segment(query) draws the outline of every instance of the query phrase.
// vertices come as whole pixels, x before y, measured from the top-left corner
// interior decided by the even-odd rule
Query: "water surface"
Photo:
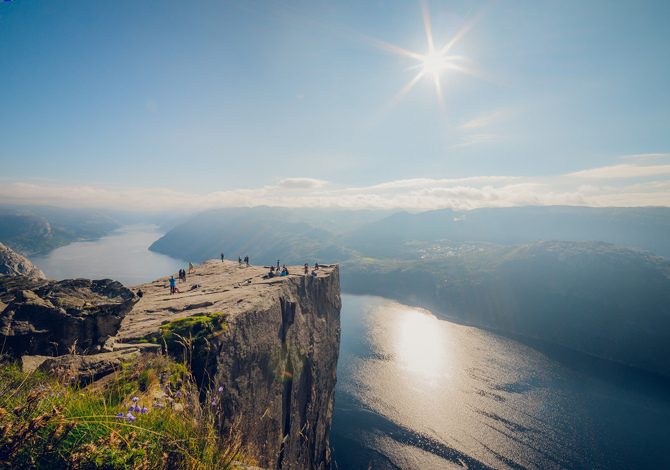
[[[127,225],[104,237],[94,241],[76,242],[56,249],[44,256],[30,258],[51,279],[64,279],[81,277],[94,279],[109,278],[130,286],[150,281],[175,272],[181,267],[185,267],[185,262],[165,255],[149,251],[148,247],[163,234],[153,225]]]
[[[556,362],[534,349],[486,331],[441,320],[429,312],[377,297],[343,295],[342,339],[333,427],[331,440],[339,469],[378,468],[436,469],[465,467],[479,468],[670,468],[667,450],[670,443],[670,392],[652,385],[628,384],[617,379],[586,374]]]

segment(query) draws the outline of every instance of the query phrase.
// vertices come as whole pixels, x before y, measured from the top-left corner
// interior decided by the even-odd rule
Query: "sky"
[[[169,210],[252,205],[403,209],[500,207],[531,204],[564,204],[604,206],[670,205],[670,1],[539,1],[535,0],[461,1],[296,1],[14,0],[0,4],[0,202]],[[429,37],[436,51],[449,44],[436,67],[420,58],[430,50]]]

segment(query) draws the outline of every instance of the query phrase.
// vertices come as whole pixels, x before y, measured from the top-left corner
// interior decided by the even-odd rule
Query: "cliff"
[[[14,251],[0,242],[0,276],[19,276],[19,275],[37,279],[45,279],[44,273],[31,262],[28,259]]]
[[[330,468],[329,435],[332,417],[340,334],[339,314],[341,305],[338,267],[321,268],[316,277],[302,275],[302,267],[290,267],[291,276],[263,280],[266,268],[239,266],[237,262],[210,261],[196,268],[186,281],[178,283],[179,293],[170,295],[167,277],[141,286],[142,298],[124,318],[118,334],[107,342],[107,350],[122,350],[133,344],[152,342],[162,344],[177,358],[185,357],[202,387],[218,390],[216,405],[224,410],[225,422],[219,423],[222,428],[235,427],[243,437],[246,452],[263,467],[282,468]]]

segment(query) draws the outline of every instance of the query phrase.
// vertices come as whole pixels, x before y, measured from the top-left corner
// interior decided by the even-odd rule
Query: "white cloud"
[[[626,179],[642,177],[655,176],[670,175],[670,164],[662,165],[648,165],[626,164],[613,165],[579,171],[567,174],[566,176],[582,178],[597,179]]]
[[[326,181],[312,178],[304,178],[297,177],[293,178],[287,178],[280,180],[277,184],[278,187],[284,189],[315,189],[323,187],[328,184]]]
[[[509,117],[511,111],[507,110],[498,110],[486,113],[477,116],[456,126],[456,130],[460,132],[460,141],[452,146],[455,148],[472,146],[477,144],[499,140],[505,137],[500,132],[499,125],[501,121]]]
[[[66,206],[108,207],[141,210],[199,210],[218,207],[245,207],[262,205],[290,207],[322,207],[360,209],[365,208],[423,210],[450,208],[466,210],[483,207],[505,207],[525,205],[572,205],[609,206],[670,205],[670,165],[645,165],[627,163],[598,168],[588,169],[564,175],[538,177],[516,176],[478,176],[459,178],[418,178],[395,180],[367,186],[344,186],[318,179],[302,177],[280,179],[277,183],[257,188],[231,189],[206,193],[188,193],[165,188],[129,188],[86,185],[68,185],[45,182],[5,182],[0,185],[0,202],[47,204]]]
[[[493,123],[501,119],[505,114],[503,111],[499,110],[480,115],[463,123],[458,126],[458,129],[463,130],[468,130],[479,129],[485,127],[487,127]]]

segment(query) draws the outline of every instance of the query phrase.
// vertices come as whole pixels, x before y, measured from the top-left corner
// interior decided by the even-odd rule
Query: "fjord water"
[[[104,237],[94,241],[76,242],[56,249],[44,256],[30,258],[49,278],[56,279],[78,278],[79,277],[96,279],[107,278],[117,280],[128,286],[149,282],[157,278],[177,272],[180,267],[185,267],[184,261],[149,251],[148,247],[163,234],[155,225],[138,224],[125,226]]]
[[[342,336],[334,417],[331,441],[339,469],[396,468],[411,469],[482,468],[670,468],[670,390],[663,384],[615,367],[594,373],[587,373],[556,362],[535,349],[486,331],[441,320],[429,312],[377,297],[343,295]]]

